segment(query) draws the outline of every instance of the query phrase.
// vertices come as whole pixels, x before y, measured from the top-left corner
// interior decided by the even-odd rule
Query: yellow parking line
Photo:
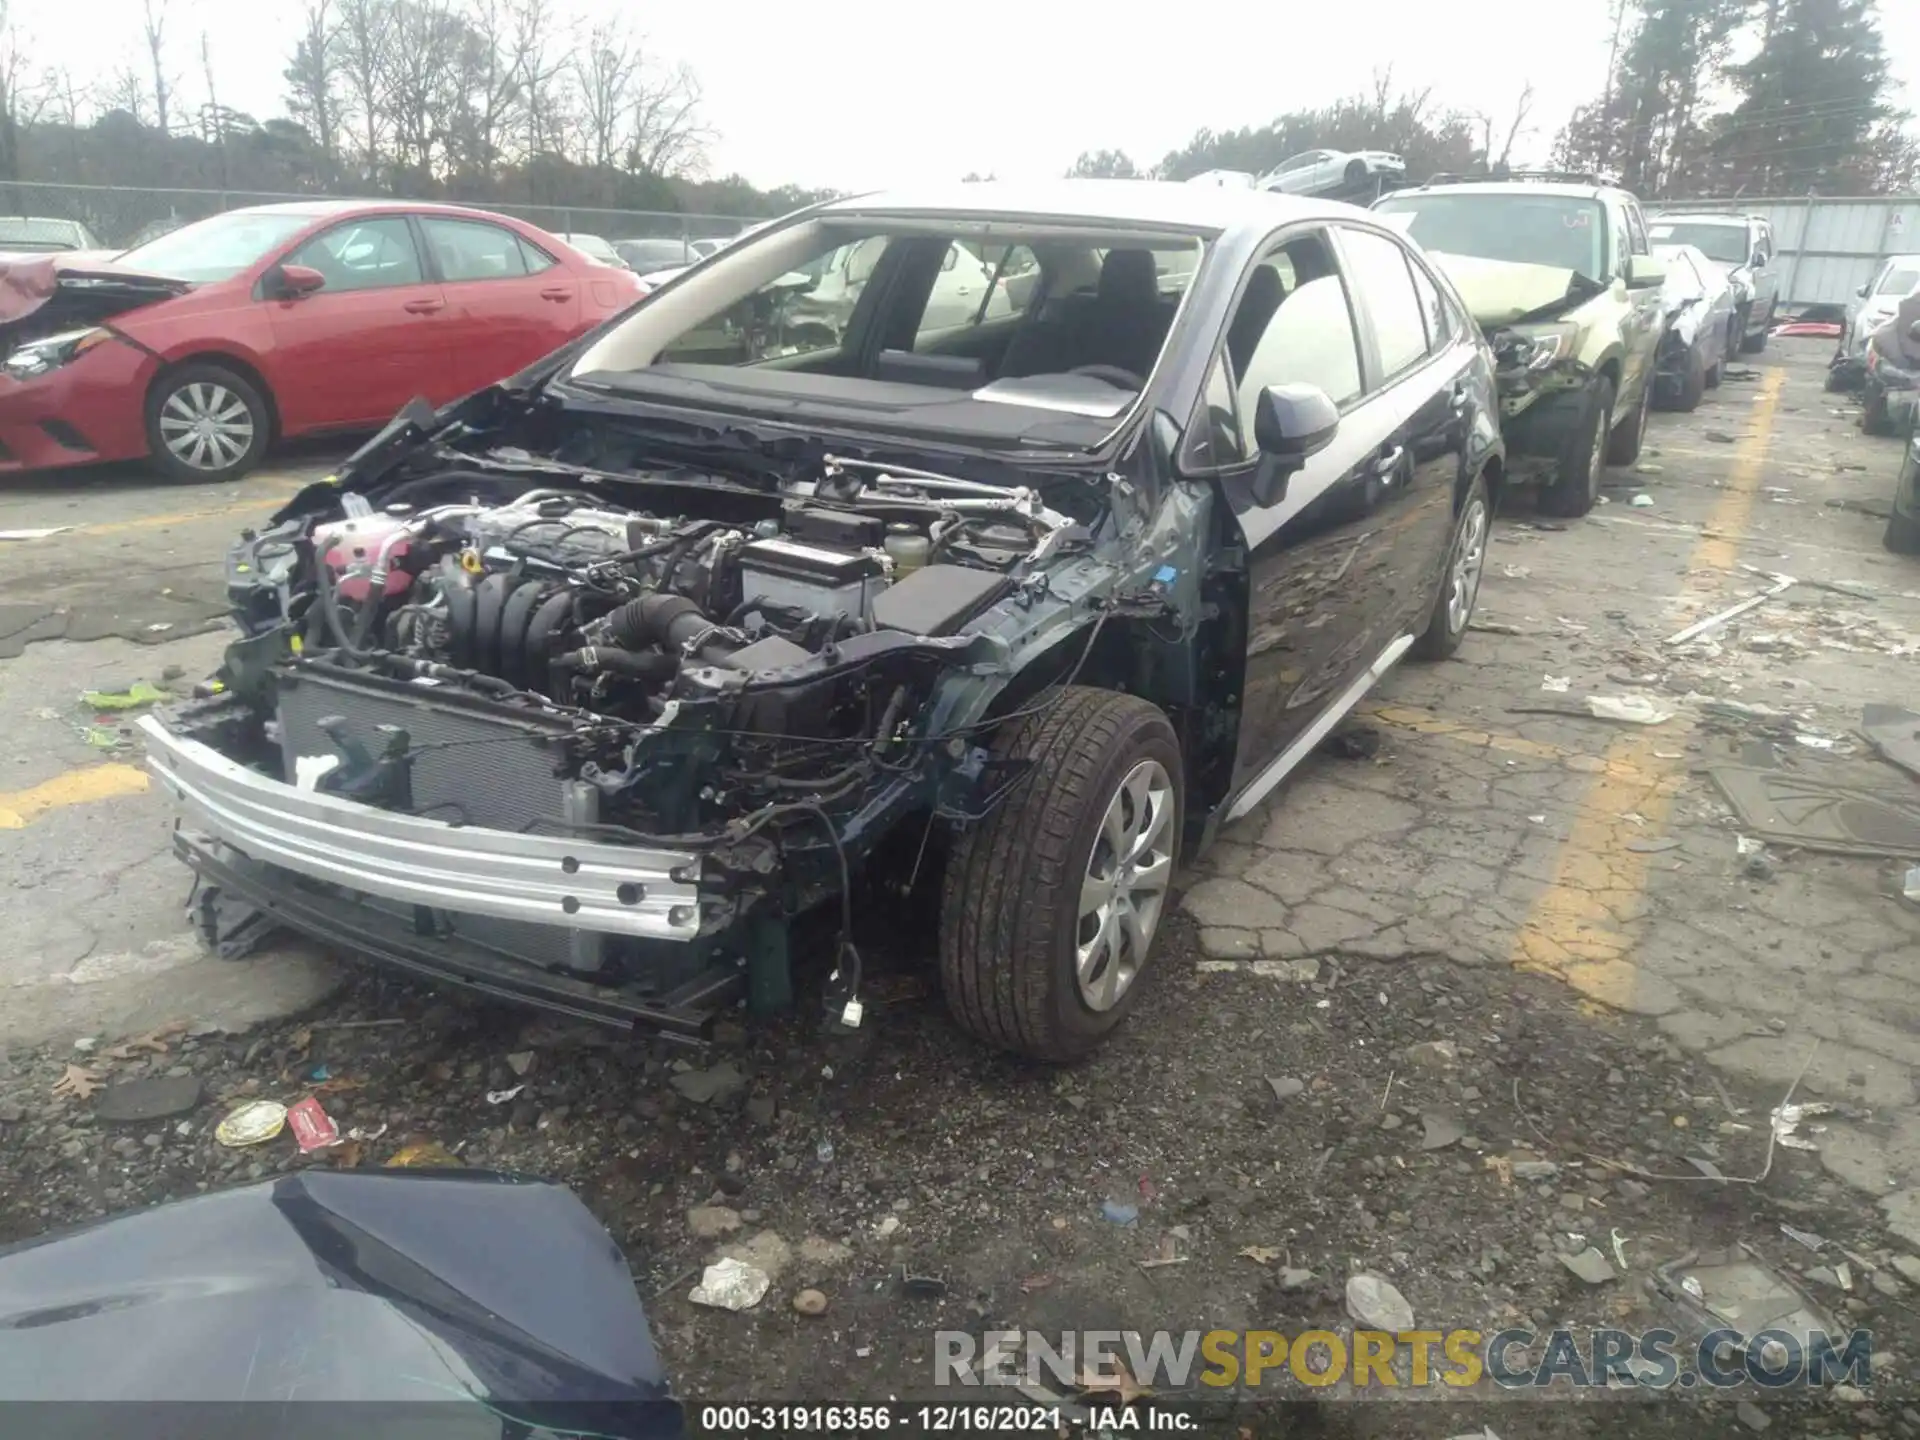
[[[1556,974],[1587,998],[1618,1008],[1632,1009],[1640,974],[1630,957],[1648,871],[1648,856],[1628,848],[1628,840],[1654,832],[1668,818],[1674,796],[1685,781],[1684,762],[1661,758],[1683,748],[1684,719],[1662,733],[1634,732],[1608,745],[1605,770],[1595,776],[1581,800],[1557,858],[1552,882],[1536,901],[1514,941],[1510,956],[1516,967]],[[1773,368],[1766,372],[1754,404],[1748,435],[1738,444],[1728,484],[1689,560],[1688,587],[1711,592],[1734,566],[1739,552],[1730,534],[1742,530],[1757,499],[1785,372]]]
[[[71,533],[90,536],[99,536],[160,527],[201,519],[263,511],[276,506],[298,492],[297,488],[286,490],[251,490],[248,499],[198,510],[165,513],[125,520],[78,526]]]
[[[18,792],[0,792],[0,830],[21,829],[48,812],[69,806],[144,792],[149,786],[148,774],[139,767],[117,762],[110,762],[69,771],[39,785]]]

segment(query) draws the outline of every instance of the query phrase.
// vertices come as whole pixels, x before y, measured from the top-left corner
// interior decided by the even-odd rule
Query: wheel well
[[[250,384],[261,397],[267,409],[270,430],[269,439],[279,439],[281,423],[275,396],[260,372],[248,362],[223,352],[201,352],[168,362],[150,384],[148,392],[149,403],[163,381],[172,374],[188,366],[201,365],[227,370]]]
[[[1503,460],[1497,455],[1488,457],[1480,472],[1487,481],[1489,510],[1497,515],[1500,509],[1506,482],[1506,473]],[[1456,512],[1464,502],[1465,493],[1465,489],[1456,501]]]

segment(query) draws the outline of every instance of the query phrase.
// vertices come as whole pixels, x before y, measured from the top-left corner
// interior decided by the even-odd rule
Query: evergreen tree
[[[1728,71],[1743,98],[1717,128],[1713,149],[1724,189],[1749,195],[1865,194],[1899,178],[1887,173],[1890,164],[1911,163],[1912,148],[1899,134],[1900,115],[1886,102],[1891,82],[1874,0],[1779,0],[1768,31],[1753,59]]]

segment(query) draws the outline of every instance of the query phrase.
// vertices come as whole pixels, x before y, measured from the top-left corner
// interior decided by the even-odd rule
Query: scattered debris
[[[1868,704],[1863,707],[1859,730],[1881,756],[1915,776],[1920,778],[1920,714],[1896,705]]]
[[[386,1162],[387,1168],[465,1168],[464,1162],[448,1148],[436,1141],[429,1139],[423,1139],[405,1145]]]
[[[740,1229],[743,1222],[739,1212],[729,1207],[716,1205],[695,1206],[687,1212],[686,1220],[690,1231],[696,1239],[717,1240]]]
[[[1282,1258],[1283,1252],[1277,1248],[1250,1245],[1237,1252],[1239,1257],[1248,1259],[1259,1265],[1269,1265]]]
[[[54,527],[27,528],[0,530],[0,542],[15,541],[32,541],[47,538],[71,530],[72,526],[56,526]]]
[[[1187,1263],[1188,1257],[1178,1254],[1176,1238],[1171,1232],[1162,1236],[1155,1255],[1137,1262],[1142,1270],[1152,1270],[1172,1265]]]
[[[1285,1101],[1304,1092],[1305,1082],[1296,1077],[1271,1078],[1267,1079],[1277,1101]]]
[[[1654,1290],[1690,1320],[1696,1339],[1716,1330],[1737,1356],[1744,1352],[1749,1337],[1762,1339],[1758,1359],[1779,1371],[1785,1348],[1779,1341],[1761,1338],[1781,1332],[1789,1334],[1841,1333],[1835,1319],[1784,1275],[1761,1262],[1749,1246],[1742,1247],[1709,1253],[1689,1252],[1654,1269]]]
[[[817,1316],[825,1313],[828,1307],[827,1297],[819,1289],[807,1288],[796,1293],[793,1298],[792,1307],[797,1313],[808,1316]]]
[[[317,1097],[307,1096],[286,1109],[286,1122],[294,1135],[302,1154],[337,1144],[341,1137],[336,1123],[325,1111]]]
[[[1590,714],[1595,718],[1642,725],[1657,725],[1673,718],[1674,712],[1657,704],[1644,695],[1588,696],[1586,702]]]
[[[1609,1237],[1615,1261],[1620,1271],[1624,1273],[1629,1269],[1625,1254],[1626,1237],[1617,1229],[1611,1229]]]
[[[495,1106],[507,1103],[511,1101],[524,1091],[526,1085],[520,1084],[506,1089],[486,1091],[485,1098],[487,1104]]]
[[[1797,582],[1793,576],[1776,575],[1771,577],[1775,582],[1768,590],[1697,622],[1667,637],[1664,643],[1671,645],[1682,644],[1719,628],[1731,620],[1752,610],[1783,593]]]
[[[1763,1432],[1770,1427],[1771,1421],[1769,1417],[1750,1401],[1742,1400],[1736,1403],[1734,1414],[1737,1420],[1748,1429],[1758,1433]]]
[[[1283,1267],[1278,1273],[1276,1284],[1281,1291],[1291,1292],[1303,1289],[1314,1280],[1314,1273],[1308,1269],[1293,1267]]]
[[[1424,1131],[1420,1148],[1424,1151],[1432,1151],[1448,1147],[1462,1139],[1465,1134],[1464,1129],[1449,1117],[1439,1113],[1429,1112],[1421,1115]]]
[[[1468,630],[1504,636],[1518,637],[1533,633],[1515,625],[1503,622],[1474,620],[1469,623]]]
[[[1605,1284],[1617,1278],[1614,1270],[1604,1255],[1596,1248],[1590,1245],[1576,1254],[1559,1256],[1561,1263],[1580,1280],[1591,1285]]]
[[[1548,675],[1543,677],[1541,687],[1542,691],[1553,693],[1563,693],[1569,690],[1571,682],[1571,676],[1558,676]]]
[[[65,1066],[62,1076],[52,1086],[52,1095],[63,1098],[87,1099],[101,1087],[101,1076],[97,1070],[69,1063]]]
[[[1631,838],[1625,842],[1625,850],[1636,853],[1662,853],[1679,847],[1683,843],[1679,838],[1667,836],[1665,837]]]
[[[771,1279],[765,1271],[736,1259],[727,1258],[707,1266],[700,1281],[689,1294],[688,1299],[694,1304],[737,1312],[752,1308],[763,1299],[771,1284]]]
[[[1920,859],[1920,808],[1903,806],[1879,791],[1845,786],[1779,769],[1744,766],[1713,766],[1706,773],[1733,809],[1744,827],[1777,844],[1833,853]]]
[[[1374,758],[1380,748],[1381,732],[1375,727],[1363,725],[1350,725],[1327,737],[1318,748],[1322,753],[1338,758],[1353,760],[1368,760]]]
[[[730,1062],[725,1062],[705,1070],[689,1070],[673,1075],[670,1082],[673,1088],[688,1101],[695,1104],[723,1103],[740,1092],[746,1085],[746,1077]]]
[[[215,1127],[215,1139],[221,1145],[232,1148],[240,1148],[263,1143],[278,1136],[285,1127],[287,1118],[287,1107],[273,1100],[257,1100],[242,1104],[227,1114]]]
[[[1657,476],[1663,473],[1663,467],[1657,464],[1642,463],[1633,466],[1633,473],[1645,476]]]
[[[505,1058],[505,1063],[515,1076],[524,1077],[529,1073],[534,1064],[535,1056],[533,1051],[522,1051],[508,1054]]]
[[[124,712],[142,708],[148,705],[165,701],[170,698],[166,692],[146,681],[139,681],[123,691],[84,691],[81,698],[84,705],[96,711]]]
[[[1137,1222],[1139,1215],[1139,1209],[1136,1205],[1122,1203],[1109,1199],[1102,1202],[1101,1212],[1104,1219],[1117,1225],[1130,1226]]]
[[[1442,1039],[1415,1043],[1406,1047],[1401,1053],[1403,1059],[1415,1066],[1428,1069],[1441,1069],[1450,1067],[1457,1063],[1458,1057],[1457,1049],[1451,1041]]]
[[[1652,508],[1655,503],[1652,497],[1646,493],[1642,492],[1634,495],[1629,504],[1635,508]]]
[[[161,1120],[189,1113],[202,1102],[204,1086],[200,1076],[188,1075],[147,1077],[115,1081],[107,1085],[97,1101],[94,1113],[98,1119],[115,1123],[131,1123]]]
[[[1411,1307],[1400,1292],[1387,1281],[1375,1275],[1361,1273],[1350,1277],[1345,1288],[1347,1309],[1352,1318],[1368,1328],[1398,1333],[1414,1329],[1414,1317]]]
[[[1799,1229],[1789,1224],[1782,1223],[1779,1228],[1783,1235],[1813,1251],[1818,1252],[1825,1246],[1827,1240],[1815,1233]]]
[[[1833,1113],[1834,1107],[1826,1102],[1810,1102],[1802,1104],[1783,1103],[1771,1112],[1772,1138],[1785,1147],[1815,1152],[1820,1148],[1816,1143],[1797,1134],[1798,1129],[1803,1120],[1809,1117]]]
[[[1709,429],[1703,432],[1703,438],[1709,442],[1723,444],[1733,444],[1737,443],[1736,437],[1725,432],[1715,429]]]

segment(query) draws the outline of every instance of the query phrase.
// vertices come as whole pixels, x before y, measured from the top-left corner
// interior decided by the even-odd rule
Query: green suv
[[[1649,227],[1635,196],[1590,177],[1554,176],[1478,181],[1435,180],[1385,196],[1371,208],[1420,243],[1451,281],[1494,348],[1510,483],[1538,483],[1541,511],[1568,517],[1587,514],[1597,499],[1603,466],[1631,464],[1638,456],[1652,396],[1665,264],[1650,253]]]

